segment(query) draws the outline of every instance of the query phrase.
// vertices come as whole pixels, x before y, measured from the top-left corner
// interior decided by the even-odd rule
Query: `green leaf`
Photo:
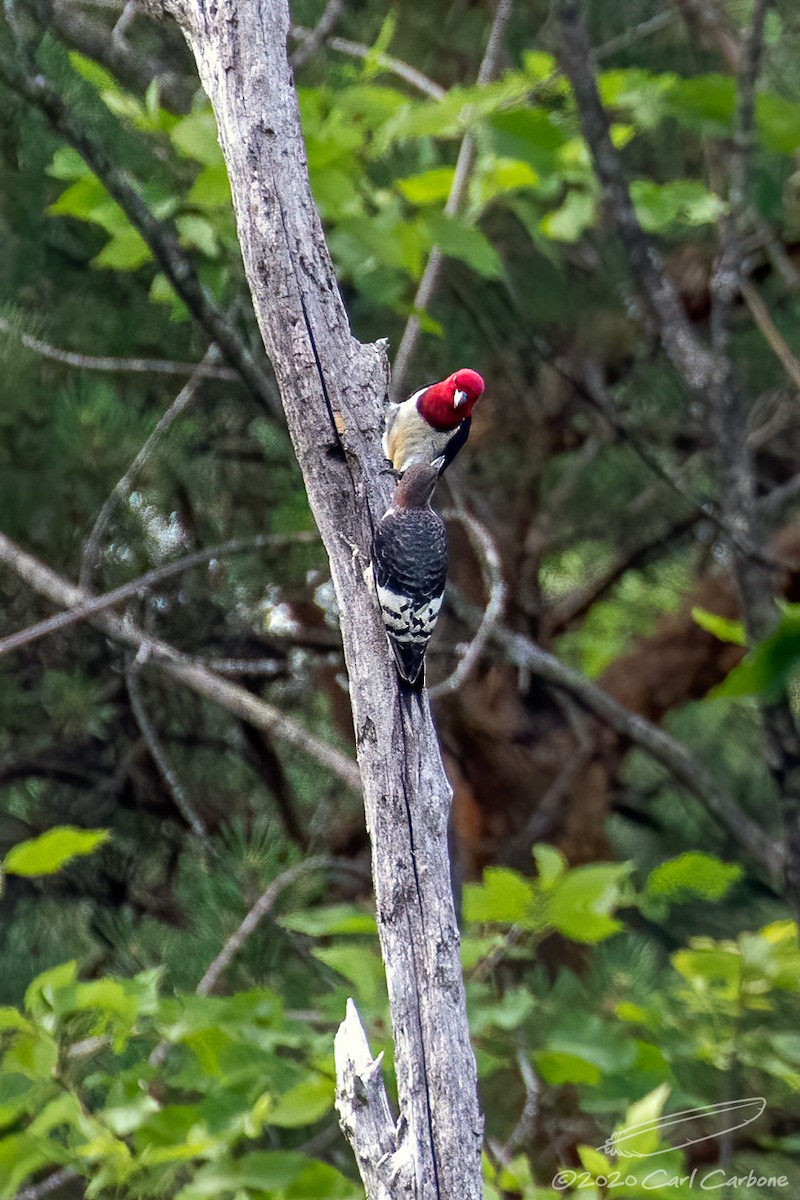
[[[569,1083],[595,1085],[601,1081],[601,1071],[597,1065],[576,1054],[560,1051],[547,1050],[536,1054],[535,1061],[538,1073],[545,1082],[554,1086]]]
[[[201,111],[191,113],[177,122],[169,132],[170,140],[180,154],[208,166],[217,167],[224,162],[218,140],[216,123],[212,110],[208,108]]]
[[[774,632],[752,650],[738,667],[734,668],[723,682],[709,694],[709,699],[761,695],[768,701],[776,700],[785,689],[791,676],[800,662],[800,604],[785,604],[778,624]]]
[[[91,176],[91,172],[78,152],[71,147],[61,146],[55,152],[46,173],[54,178],[64,181],[73,181],[84,177]]]
[[[636,1040],[616,1022],[606,1020],[591,1012],[566,1012],[558,1026],[547,1039],[547,1051],[576,1056],[596,1066],[603,1075],[626,1073],[638,1058]]]
[[[21,1184],[28,1180],[32,1174],[52,1161],[51,1157],[36,1139],[25,1133],[18,1133],[0,1140],[0,1200],[12,1200]]]
[[[587,1145],[578,1145],[577,1150],[578,1156],[583,1167],[593,1176],[607,1176],[611,1166],[609,1159],[599,1151]]]
[[[557,882],[548,895],[547,916],[557,930],[574,941],[591,943],[605,939],[622,928],[622,923],[610,915],[622,901],[622,890],[631,872],[631,864],[595,864],[573,869]]]
[[[76,51],[70,51],[68,55],[70,63],[74,70],[97,91],[101,93],[106,92],[118,93],[122,90],[116,78],[96,61]]]
[[[482,884],[469,884],[464,887],[463,898],[464,918],[466,922],[495,922],[507,924],[516,924],[531,911],[534,899],[536,885],[509,868],[499,867],[485,870]]]
[[[730,133],[736,102],[736,86],[733,77],[711,73],[691,78],[677,79],[667,95],[667,110],[679,123],[705,136],[718,136]]]
[[[742,646],[746,645],[746,636],[743,622],[729,619],[696,606],[691,609],[692,619],[702,628],[713,635],[721,641]]]
[[[95,215],[98,206],[108,202],[109,198],[105,188],[94,175],[84,174],[75,180],[49,207],[47,211],[54,216],[69,216],[88,222],[101,223]]]
[[[762,143],[767,150],[786,155],[794,155],[800,147],[800,105],[773,93],[759,93],[756,97],[756,111],[757,125]]]
[[[187,196],[188,203],[198,208],[205,209],[230,208],[231,202],[230,185],[224,161],[213,165],[205,166],[198,175]]]
[[[638,129],[653,129],[669,111],[668,100],[675,87],[679,77],[671,73],[654,74],[638,67],[604,71],[598,75],[598,86],[602,100],[607,107],[624,110],[635,121]]]
[[[72,960],[57,965],[35,977],[26,990],[24,1000],[25,1008],[40,1024],[43,1016],[52,1015],[55,998],[59,991],[72,985],[77,978],[77,962]]]
[[[182,244],[188,247],[197,249],[210,258],[218,257],[220,250],[215,231],[210,222],[202,216],[191,214],[185,214],[177,217],[175,223],[179,233]]]
[[[388,50],[394,35],[397,25],[397,14],[390,11],[384,18],[377,36],[371,48],[372,52],[380,55]]]
[[[176,1195],[175,1200],[203,1200],[207,1197],[216,1197],[221,1192],[235,1188],[253,1188],[259,1193],[270,1192],[282,1193],[297,1179],[308,1165],[310,1160],[300,1152],[278,1150],[274,1151],[259,1151],[244,1155],[235,1161],[230,1160],[209,1164],[200,1168],[193,1181]]]
[[[494,132],[496,150],[502,156],[528,163],[539,176],[554,175],[559,169],[559,152],[567,140],[567,136],[553,115],[542,109],[530,108],[522,110],[501,113],[492,118],[491,125]]]
[[[39,1107],[38,1100],[43,1089],[41,1085],[18,1073],[12,1073],[4,1069],[0,1078],[0,1128],[15,1123],[22,1114],[30,1113]],[[44,1084],[44,1090],[49,1091],[49,1084]]]
[[[539,51],[523,50],[522,55],[522,61],[525,74],[534,82],[539,82],[551,76],[557,69],[554,56],[545,52]]]
[[[363,944],[341,944],[328,947],[316,948],[312,951],[314,957],[342,975],[355,987],[359,1001],[367,1007],[375,1007],[381,1002],[385,994],[385,979],[382,961],[378,955],[365,951]]]
[[[533,855],[537,870],[537,881],[542,889],[549,890],[557,880],[563,876],[567,867],[566,858],[560,850],[548,844],[540,843],[533,847]]]
[[[153,257],[150,248],[135,228],[129,226],[128,228],[116,233],[92,261],[93,267],[127,271],[135,270]]]
[[[694,895],[710,900],[721,900],[743,875],[742,866],[723,862],[714,856],[700,852],[687,852],[661,864],[650,873],[645,888],[647,896],[666,896],[672,898]]]
[[[671,957],[674,968],[689,981],[701,984],[703,991],[708,984],[727,985],[732,996],[738,987],[741,976],[741,960],[736,946],[721,946],[708,939],[692,939],[690,948],[680,950]]]
[[[479,165],[472,187],[473,196],[482,207],[498,196],[521,191],[529,191],[539,184],[539,176],[530,164],[521,160],[504,157],[495,157]]]
[[[314,937],[324,937],[339,934],[374,934],[377,928],[374,915],[354,905],[343,904],[339,905],[328,905],[305,911],[288,914],[279,918],[279,923],[285,928]]]
[[[363,1193],[361,1188],[334,1168],[326,1163],[311,1160],[286,1191],[286,1200],[308,1200],[312,1197],[316,1200],[361,1200]]]
[[[61,826],[50,830],[36,838],[21,843],[11,849],[1,865],[6,874],[25,876],[36,876],[52,874],[76,857],[88,855],[109,840],[110,831],[101,829],[89,830],[66,826]]]
[[[656,1151],[663,1141],[659,1121],[670,1090],[669,1084],[663,1082],[647,1095],[630,1106],[627,1110],[623,1122],[615,1130],[609,1143],[615,1147],[624,1146],[623,1157],[646,1157]]]
[[[596,214],[596,199],[593,193],[587,191],[572,189],[568,193],[566,198],[560,208],[543,216],[539,226],[542,233],[551,240],[572,243],[576,242],[594,222]]]
[[[58,1045],[44,1030],[36,1030],[30,1033],[19,1033],[3,1057],[2,1064],[2,1073],[19,1074],[31,1080],[51,1079],[58,1061]]]
[[[455,169],[451,167],[440,167],[422,173],[397,180],[394,184],[408,202],[417,206],[446,202],[450,192]]]
[[[317,1077],[300,1082],[281,1096],[266,1116],[266,1124],[290,1128],[313,1124],[333,1107],[335,1091],[334,1082],[323,1077]]]
[[[22,1014],[17,1009],[6,1006],[0,1007],[0,1032],[10,1030],[31,1030],[30,1024]]]
[[[445,255],[464,261],[477,273],[485,278],[499,278],[502,274],[502,262],[484,234],[474,227],[469,225],[462,219],[438,213],[425,214],[423,221],[435,243]]]
[[[182,299],[178,296],[167,277],[159,271],[154,277],[148,295],[151,302],[168,306],[170,310],[170,319],[177,322],[189,319],[189,313]]]
[[[725,202],[698,181],[690,180],[676,180],[662,185],[648,180],[634,180],[629,187],[640,223],[647,232],[658,232],[677,222],[693,226],[714,223],[726,208]]]

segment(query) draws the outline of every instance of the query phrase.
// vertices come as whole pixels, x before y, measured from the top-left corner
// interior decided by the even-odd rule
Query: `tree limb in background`
[[[800,361],[787,344],[772,320],[769,310],[753,285],[748,280],[740,280],[739,291],[760,331],[796,388],[800,389]]]
[[[147,660],[171,677],[180,681],[198,694],[222,706],[239,718],[269,731],[282,741],[306,753],[356,792],[361,789],[357,766],[345,754],[318,739],[298,722],[244,689],[195,664],[169,644],[150,636],[132,621],[101,612],[88,618],[112,638],[132,647]],[[92,598],[87,592],[64,579],[0,533],[0,563],[4,564],[36,592],[61,607],[72,608],[87,604]]]
[[[151,456],[158,442],[174,422],[195,399],[202,381],[202,376],[196,371],[187,382],[161,418],[101,507],[82,550],[79,578],[79,586],[88,588],[91,583],[91,578],[99,553],[101,541],[116,505],[128,500],[133,489],[136,478]],[[201,366],[214,364],[218,356],[217,346],[212,342],[204,355]]]
[[[682,744],[644,718],[628,710],[590,680],[543,650],[523,635],[496,628],[490,637],[507,660],[571,695],[592,713],[667,769],[676,780],[702,802],[707,811],[733,836],[747,854],[772,876],[779,876],[785,864],[784,851],[748,814],[723,793],[698,759]]]
[[[440,248],[433,246],[413,301],[413,311],[407,322],[394,360],[392,382],[395,398],[402,396],[411,359],[415,351],[420,331],[420,320],[417,313],[427,310],[438,285],[444,258]],[[513,0],[497,0],[497,5],[486,49],[477,76],[478,86],[490,82],[497,73],[505,31],[513,10]],[[475,142],[473,134],[466,132],[460,145],[451,187],[444,209],[445,216],[455,216],[463,204],[474,162]]]
[[[741,48],[737,39],[726,24],[717,4],[717,0],[676,0],[687,22],[697,26],[707,41],[716,44],[731,71],[738,72],[741,62]]]
[[[753,455],[747,436],[747,411],[743,396],[733,376],[729,350],[732,309],[739,294],[743,275],[742,243],[749,216],[750,167],[754,148],[755,94],[763,51],[764,23],[772,0],[756,0],[749,33],[743,44],[738,83],[738,99],[733,140],[729,155],[729,214],[720,219],[720,250],[711,279],[711,341],[724,373],[725,386],[710,391],[710,426],[715,436],[723,511],[729,523],[737,519],[746,543],[754,544],[758,534],[755,512],[756,482]],[[768,762],[777,783],[784,823],[787,891],[796,911],[800,913],[800,737],[788,697],[784,691],[778,699],[762,703]],[[745,626],[751,639],[760,640],[772,632],[778,620],[768,575],[754,557],[737,554],[734,561],[743,604]]]
[[[253,551],[261,547],[318,542],[318,536],[315,532],[299,531],[294,533],[254,535],[248,538],[235,539],[196,551],[158,567],[104,594],[89,596],[66,610],[0,639],[0,657],[31,644],[41,638],[93,617],[127,600],[143,595],[159,583],[195,566],[207,564],[210,560]],[[338,640],[325,638],[324,645],[338,645]],[[209,661],[207,665],[213,669],[213,663]]]
[[[189,111],[194,90],[192,77],[185,77],[170,68],[166,61],[149,60],[115,37],[101,21],[82,12],[75,0],[23,0],[25,6],[34,13],[42,28],[55,33],[69,46],[101,64],[126,86],[142,95],[155,79],[166,106],[176,114]]]
[[[441,100],[446,94],[446,90],[409,64],[390,55],[376,51],[367,44],[336,37],[330,37],[325,40],[325,45],[336,52],[363,60],[370,59],[382,70],[399,78],[423,94],[434,100]],[[291,32],[293,37],[304,40],[311,36],[312,31],[300,26],[293,26]]]
[[[600,101],[591,61],[583,10],[579,0],[553,0],[559,33],[559,56],[574,93],[583,133],[593,160],[607,210],[612,217],[665,352],[689,388],[702,395],[707,404],[717,452],[721,515],[727,530],[735,532],[734,563],[746,628],[752,638],[764,638],[777,619],[768,573],[761,559],[753,511],[755,491],[743,414],[743,402],[727,356],[727,327],[732,283],[740,279],[729,228],[712,285],[715,296],[712,312],[713,351],[704,345],[692,327],[654,245],[641,229],[634,209],[618,150],[611,141],[608,117]],[[784,819],[786,893],[796,910],[800,910],[800,740],[785,696],[778,704],[761,705],[768,764],[778,790]],[[738,234],[744,204],[756,76],[760,58],[766,0],[757,0],[751,35],[742,57],[736,134],[731,160],[732,201]]]
[[[197,995],[208,995],[213,992],[232,961],[258,926],[273,909],[280,895],[300,877],[317,870],[348,869],[361,873],[356,866],[328,856],[320,855],[308,858],[283,871],[273,879],[251,907],[237,928],[231,935],[204,973],[195,990]]]
[[[142,696],[138,678],[139,664],[134,660],[125,669],[125,682],[134,718],[152,759],[177,809],[195,835],[203,840],[207,835],[207,829],[194,804],[186,791],[178,774],[174,767],[148,714]]]
[[[502,618],[506,599],[506,588],[503,576],[501,559],[495,543],[488,530],[460,504],[458,508],[443,511],[442,519],[460,522],[464,527],[470,542],[480,561],[484,586],[488,598],[478,629],[466,648],[457,666],[450,676],[429,690],[429,694],[434,698],[457,690],[467,678],[480,657],[493,629]]]
[[[29,76],[10,55],[0,52],[0,81],[40,110],[46,118],[51,129],[77,151],[122,209],[149,247],[157,263],[194,318],[205,330],[260,404],[275,417],[283,417],[273,383],[264,369],[257,364],[249,349],[203,286],[191,260],[180,247],[176,232],[172,227],[156,219],[126,174],[111,163],[105,152],[73,117],[57,92],[43,76]]]
[[[317,24],[314,29],[303,33],[301,42],[290,57],[290,63],[295,71],[301,69],[317,52],[325,40],[329,37],[341,14],[344,6],[344,0],[327,0],[326,6]]]
[[[69,1183],[79,1180],[79,1176],[70,1168],[62,1168],[54,1172],[39,1183],[25,1188],[17,1193],[13,1200],[42,1200],[57,1190]]]
[[[772,876],[780,876],[785,864],[785,854],[782,846],[769,837],[751,817],[722,792],[700,761],[688,748],[642,716],[632,712],[585,676],[542,649],[526,635],[511,632],[501,627],[494,627],[489,638],[507,661],[573,697],[587,710],[666,768],[673,777],[703,804],[706,809],[736,840],[755,862]],[[450,590],[450,599],[458,613],[468,619],[478,619],[480,610]]]
[[[474,1056],[469,1041],[447,846],[447,818],[451,798],[426,695],[400,691],[377,606],[363,578],[375,524],[389,506],[392,490],[380,445],[388,382],[385,349],[380,345],[362,345],[353,338],[310,190],[296,96],[285,51],[290,18],[285,0],[221,0],[213,6],[194,0],[168,0],[164,6],[183,25],[212,104],[229,173],[244,264],[267,351],[278,378],[290,432],[313,512],[330,559],[339,612],[373,860],[378,925],[392,1016],[400,1121],[390,1132],[397,1168],[394,1196],[437,1196],[442,1200],[479,1200],[482,1131]]]
[[[0,334],[6,334],[15,339],[23,346],[44,358],[79,369],[110,372],[150,373],[183,376],[195,375],[203,379],[214,379],[228,382],[240,380],[240,374],[229,367],[205,362],[195,363],[135,357],[96,356],[83,354],[54,346],[19,329],[10,321],[0,315]]]

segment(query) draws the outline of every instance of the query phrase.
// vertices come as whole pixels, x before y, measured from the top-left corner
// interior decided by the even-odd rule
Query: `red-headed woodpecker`
[[[398,486],[394,501],[377,526],[372,547],[373,578],[389,643],[401,678],[412,686],[421,686],[424,681],[424,655],[441,607],[447,573],[447,544],[444,523],[430,507],[430,501],[442,465],[436,460],[431,464],[414,464],[404,474]]]
[[[443,460],[440,473],[444,471],[467,440],[471,423],[471,413],[484,391],[484,381],[478,373],[469,369],[460,369],[442,381],[422,388],[400,404],[390,406],[387,413],[383,441],[384,453],[397,471],[404,472],[414,463],[430,463],[440,455]]]

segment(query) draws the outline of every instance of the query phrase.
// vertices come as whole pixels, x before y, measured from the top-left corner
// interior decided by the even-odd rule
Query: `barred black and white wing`
[[[447,574],[447,548],[445,527],[439,516],[430,509],[391,508],[376,528],[373,546],[373,571],[377,595],[390,645],[401,677],[413,686],[422,676],[425,652],[441,607]]]

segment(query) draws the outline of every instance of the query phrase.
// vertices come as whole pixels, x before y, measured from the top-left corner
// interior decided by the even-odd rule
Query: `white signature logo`
[[[634,1124],[614,1132],[598,1150],[609,1158],[647,1158],[682,1149],[742,1128],[756,1120],[763,1114],[767,1101],[762,1097],[749,1097],[668,1114],[650,1121]],[[637,1149],[637,1143],[642,1135],[654,1132],[665,1138],[669,1131],[679,1126],[684,1127],[680,1140],[665,1148],[643,1152]],[[712,1133],[706,1132],[708,1118],[724,1118]]]

